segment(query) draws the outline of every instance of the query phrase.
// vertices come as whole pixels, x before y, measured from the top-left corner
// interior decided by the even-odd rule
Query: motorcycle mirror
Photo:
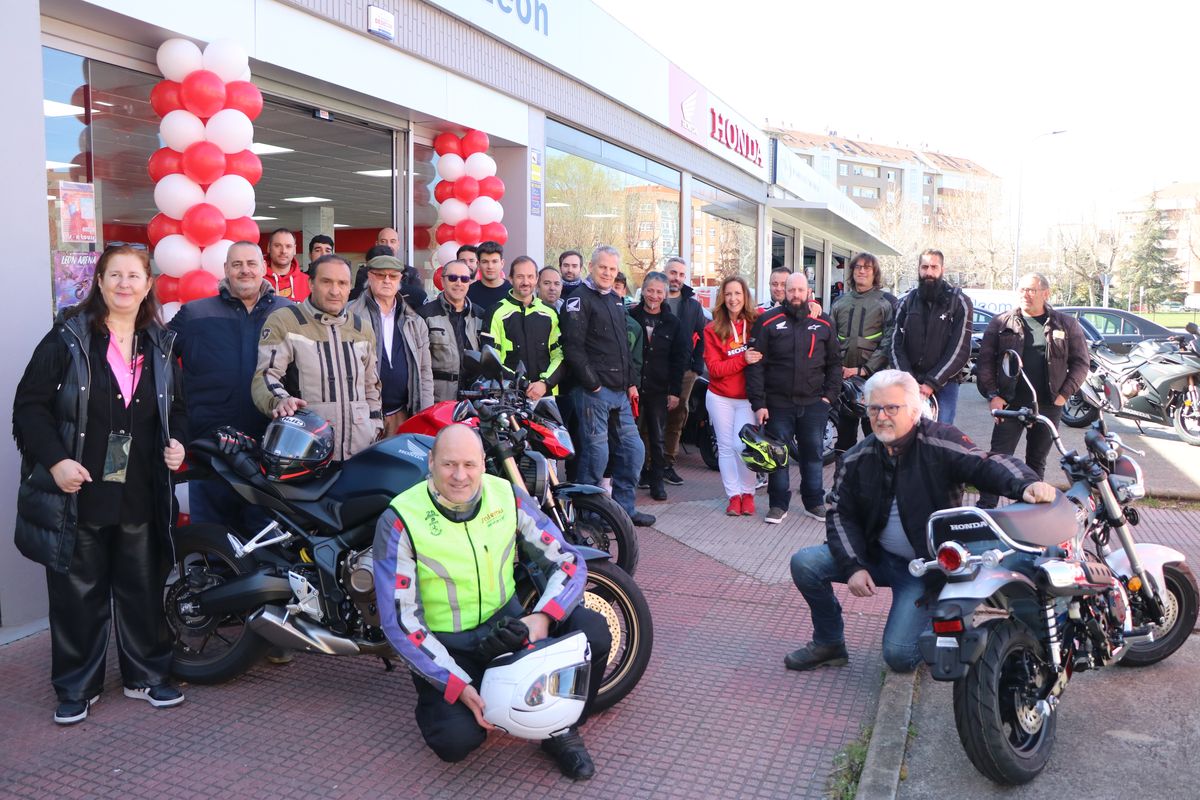
[[[462,353],[460,368],[460,386],[470,386],[480,376],[481,370],[481,352],[473,350],[467,350]]]
[[[515,378],[519,384],[526,375],[526,369],[523,360],[519,360],[516,366],[515,373]]]
[[[485,378],[489,380],[500,380],[503,375],[503,364],[499,353],[495,348],[490,345],[485,345],[481,348],[480,365],[480,374]]]
[[[1195,335],[1200,334],[1200,327],[1194,322],[1188,322],[1185,327],[1186,332],[1190,334]]]
[[[1001,361],[1001,368],[1002,372],[1007,378],[1014,379],[1020,375],[1023,369],[1023,363],[1021,357],[1015,350],[1009,349],[1002,354]]]
[[[473,406],[469,401],[464,400],[458,402],[455,407],[452,416],[453,422],[460,423],[472,417],[478,416]]]

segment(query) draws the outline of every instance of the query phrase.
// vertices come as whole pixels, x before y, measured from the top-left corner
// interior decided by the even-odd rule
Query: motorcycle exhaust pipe
[[[357,655],[362,651],[353,640],[334,634],[300,616],[292,616],[284,607],[277,605],[265,605],[250,616],[247,622],[252,631],[275,645],[286,649],[307,651],[340,656]]]
[[[206,616],[220,615],[243,612],[273,602],[287,602],[292,598],[293,592],[288,580],[262,572],[258,572],[236,578],[226,583],[206,589],[197,594],[194,599],[196,613]]]

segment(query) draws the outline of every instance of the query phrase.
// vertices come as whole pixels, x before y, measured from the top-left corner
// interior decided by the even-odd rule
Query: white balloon
[[[440,217],[443,222],[450,225],[454,225],[468,218],[469,213],[467,204],[455,198],[449,198],[440,204]]]
[[[154,199],[156,207],[167,216],[180,221],[184,214],[193,206],[203,202],[206,195],[199,185],[182,173],[174,173],[163,177],[154,187]]]
[[[457,180],[465,174],[465,163],[461,157],[455,154],[451,153],[446,155],[440,156],[437,166],[437,172],[439,176],[445,180],[453,181]]]
[[[164,76],[169,80],[180,82],[190,73],[203,68],[203,58],[199,48],[190,41],[178,38],[172,38],[164,42],[158,49],[156,56],[157,65]]]
[[[457,257],[457,252],[461,245],[457,242],[452,240],[439,246],[436,252],[435,257],[436,264],[440,267]]]
[[[503,206],[500,202],[493,199],[492,203],[494,207],[493,215],[494,219],[491,222],[502,222],[504,215],[504,210]]]
[[[204,69],[214,72],[225,82],[238,80],[244,71],[248,70],[248,58],[244,47],[236,40],[228,39],[211,41],[205,48],[203,54],[203,63]]]
[[[166,146],[182,153],[191,144],[204,140],[206,133],[204,123],[192,113],[183,109],[176,109],[163,117],[160,123],[160,137]]]
[[[223,239],[203,249],[201,254],[200,265],[203,270],[212,274],[220,280],[226,277],[224,268],[227,252],[233,242],[227,239]]]
[[[204,201],[215,206],[229,220],[253,215],[255,208],[255,193],[252,185],[240,175],[229,174],[223,176],[210,185],[204,196]]]
[[[470,204],[468,213],[471,219],[482,225],[497,221],[501,212],[498,207],[499,205],[496,201],[489,197],[480,195]]]
[[[237,80],[246,81],[251,81],[251,77],[252,73],[249,67],[248,67],[238,76]]]
[[[178,313],[181,308],[181,303],[173,301],[168,303],[162,304],[161,309],[161,316],[164,323],[170,322],[171,319]],[[186,511],[182,513],[187,513]]]
[[[253,138],[253,124],[243,112],[235,109],[223,109],[212,116],[205,125],[204,138],[215,144],[226,154],[237,153],[250,148]]]
[[[193,244],[182,234],[172,234],[161,239],[154,250],[154,261],[160,272],[167,275],[178,278],[190,271],[200,267],[201,251],[199,247]]]
[[[481,152],[470,154],[465,162],[465,169],[467,175],[478,180],[495,175],[497,167],[495,160],[490,157],[487,153]]]

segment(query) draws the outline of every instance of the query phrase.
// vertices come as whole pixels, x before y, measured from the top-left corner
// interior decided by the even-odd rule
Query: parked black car
[[[1098,307],[1063,307],[1058,310],[1071,314],[1081,320],[1090,323],[1109,349],[1118,353],[1128,353],[1133,346],[1143,341],[1163,339],[1176,335],[1176,332],[1131,312],[1119,309]]]

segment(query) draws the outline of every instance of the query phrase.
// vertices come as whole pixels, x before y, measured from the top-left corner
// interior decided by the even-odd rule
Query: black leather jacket
[[[561,316],[564,329],[564,355],[571,379],[588,391],[593,391],[601,386],[623,392],[638,383],[633,367],[624,303],[621,297],[612,291],[602,294],[594,288],[588,279],[566,299]]]

